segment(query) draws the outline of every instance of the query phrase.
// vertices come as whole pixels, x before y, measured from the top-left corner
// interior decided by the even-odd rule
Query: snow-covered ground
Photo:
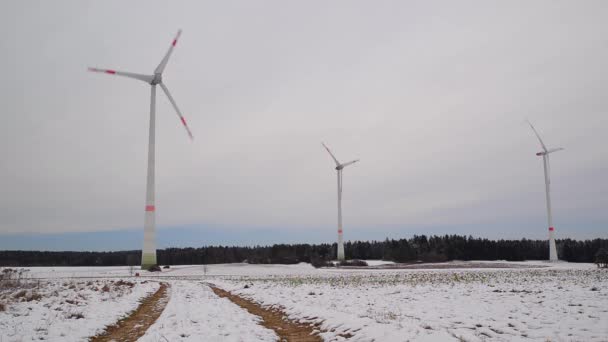
[[[97,280],[71,280],[27,281],[17,288],[8,288],[0,289],[0,303],[4,304],[4,311],[0,310],[0,342],[36,340],[61,341],[81,341],[100,332],[137,307],[140,299],[157,290],[159,286],[158,282],[150,281],[125,281],[103,279]]]
[[[185,281],[171,281],[171,300],[157,321],[139,341],[146,342],[169,341],[241,341],[245,342],[266,341],[275,341],[278,337],[273,331],[265,328],[258,324],[259,318],[249,313],[227,299],[216,296],[208,286],[198,281]]]
[[[395,263],[391,261],[377,260],[365,260],[369,267],[370,266],[376,266],[393,264]]]
[[[204,340],[209,341],[275,341],[275,333],[261,326],[257,318],[226,299],[217,297],[205,283],[210,283],[254,300],[263,305],[280,307],[293,319],[319,323],[326,341],[341,340],[350,335],[353,341],[572,341],[608,341],[608,271],[598,269],[594,264],[582,264],[534,262],[448,262],[458,269],[446,269],[443,263],[439,269],[371,269],[364,270],[331,268],[316,269],[308,264],[286,265],[259,265],[237,264],[174,266],[160,274],[140,271],[140,281],[147,277],[163,280],[171,285],[169,302],[164,312],[141,340],[148,341]],[[149,281],[150,288],[136,286],[131,294],[102,301],[97,293],[90,293],[87,301],[76,306],[85,316],[81,319],[65,319],[64,313],[67,306],[57,300],[45,306],[52,299],[45,299],[31,311],[26,301],[0,314],[0,336],[6,336],[20,325],[25,340],[41,336],[36,330],[46,331],[44,337],[59,340],[73,340],[92,335],[99,329],[135,307],[137,299],[154,289]],[[66,282],[111,281],[106,277],[124,277],[130,273],[128,267],[58,267],[54,268],[30,268],[31,278],[62,278],[50,281],[51,287]],[[64,308],[64,312],[52,311],[57,306]],[[518,268],[501,268],[505,263]],[[99,279],[76,279],[80,277],[99,277]],[[479,263],[484,264],[484,268],[472,268]],[[110,302],[112,309],[100,305]],[[18,312],[20,316],[15,317],[9,312]],[[371,261],[370,266],[382,263]]]
[[[121,277],[127,277],[131,276],[131,272],[130,267],[126,266],[96,267],[91,267],[88,266],[84,267],[30,267],[24,268],[29,271],[28,277],[38,279],[51,279],[58,278],[62,279],[69,278],[82,278]],[[133,272],[140,272],[140,270],[134,268]]]
[[[209,275],[210,276],[226,276],[235,275],[239,276],[248,275],[293,275],[316,274],[324,271],[316,269],[309,264],[303,263],[295,265],[252,265],[244,263],[234,263],[232,264],[194,265],[182,265],[172,266],[168,269],[164,269],[159,273],[153,273],[141,270],[138,267],[132,270],[127,266],[97,267],[27,267],[29,277],[33,279],[46,279],[87,278],[116,278],[129,277],[133,273],[138,273],[143,277],[180,277],[184,276],[188,277]]]
[[[169,269],[163,269],[161,273],[152,273],[135,268],[132,270],[127,266],[95,267],[27,267],[29,277],[33,279],[100,278],[115,278],[130,277],[132,272],[137,272],[143,277],[187,277],[210,276],[245,276],[314,275],[361,272],[367,274],[371,272],[376,273],[380,270],[370,270],[360,271],[353,269],[325,268],[317,269],[306,263],[293,265],[252,265],[244,263],[234,263],[232,264],[190,265],[181,265],[173,266]],[[510,262],[504,261],[452,261],[454,262],[431,264],[432,263],[423,264],[431,268],[435,265],[453,265],[457,266],[470,265],[472,270],[479,270],[473,266],[477,264],[498,265],[508,264],[519,267],[548,267],[552,269],[596,269],[594,264],[560,262],[556,263],[550,263],[543,261]],[[379,260],[366,260],[369,266],[392,265],[395,263]],[[382,272],[402,272],[407,270],[382,270]]]
[[[321,328],[328,331],[322,335],[327,340],[339,340],[338,334],[351,334],[357,341],[448,341],[452,340],[481,341],[487,340],[506,341],[556,341],[606,341],[608,337],[608,272],[596,269],[588,265],[570,265],[563,263],[551,267],[538,269],[464,270],[423,270],[382,272],[345,272],[314,277],[306,276],[236,277],[212,280],[217,285],[263,304],[280,306],[293,319],[322,323]]]

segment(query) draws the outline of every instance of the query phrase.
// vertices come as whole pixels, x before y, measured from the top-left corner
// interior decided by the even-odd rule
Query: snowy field
[[[158,282],[148,281],[119,281],[102,279],[80,280],[71,279],[67,280],[37,281],[22,280],[22,284],[15,288],[8,288],[0,289],[0,302],[5,307],[0,312],[0,342],[41,340],[64,341],[81,341],[102,331],[106,326],[114,323],[120,318],[137,308],[140,299],[157,290],[159,286]]]
[[[236,277],[213,280],[217,285],[263,304],[280,306],[292,319],[321,323],[321,328],[326,331],[322,336],[327,340],[337,340],[340,333],[353,335],[352,340],[374,341],[482,341],[486,340],[505,341],[608,341],[608,272],[576,265],[573,269],[560,265],[555,268],[540,269],[488,270],[436,270],[374,273],[354,272],[317,276],[302,276]]]
[[[185,340],[194,341],[277,341],[277,335],[271,330],[265,328],[258,324],[260,318],[250,314],[228,300],[220,298],[213,293],[209,287],[202,282],[194,281],[173,281],[171,288],[171,300],[158,320],[140,340],[149,342],[164,341],[181,341]]]
[[[129,277],[129,267],[81,267],[29,268],[30,277],[41,283],[45,295],[40,300],[14,301],[0,315],[0,341],[22,341],[40,338],[59,341],[79,340],[92,335],[136,307],[138,300],[158,288],[157,280],[171,284],[169,303],[159,318],[148,330],[142,341],[276,341],[277,334],[259,324],[259,319],[225,298],[219,298],[209,289],[211,284],[253,300],[263,306],[280,308],[293,320],[316,323],[326,341],[344,340],[346,335],[352,341],[608,341],[608,271],[597,269],[593,264],[582,264],[533,262],[507,263],[519,268],[494,268],[507,262],[453,262],[455,269],[394,269],[388,270],[316,269],[307,264],[289,265],[256,265],[238,264],[175,266],[161,274],[142,272],[140,278]],[[92,290],[90,282],[98,286],[119,279],[133,281],[138,285],[110,294]],[[66,299],[80,296],[84,297],[76,304],[66,303]],[[83,318],[69,318],[70,312],[82,312]],[[487,268],[465,268],[479,263],[485,263]]]

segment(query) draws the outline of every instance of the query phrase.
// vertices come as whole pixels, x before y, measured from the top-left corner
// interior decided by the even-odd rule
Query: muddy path
[[[318,332],[318,327],[299,323],[289,320],[282,310],[265,308],[254,302],[214,286],[210,286],[214,293],[220,297],[228,299],[254,315],[261,317],[262,319],[261,325],[274,331],[279,337],[281,342],[286,341],[290,342],[295,341],[300,342],[319,342],[324,340],[315,333],[315,328]]]
[[[124,342],[131,341],[137,341],[137,339],[144,335],[148,328],[156,321],[163,311],[169,300],[168,290],[169,285],[165,283],[161,283],[159,289],[153,294],[143,299],[139,307],[128,316],[120,320],[116,324],[107,327],[104,332],[89,339],[89,341],[95,342],[116,341]]]

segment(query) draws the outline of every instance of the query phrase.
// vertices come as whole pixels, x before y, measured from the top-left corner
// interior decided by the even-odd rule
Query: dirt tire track
[[[252,314],[262,318],[261,325],[272,330],[278,335],[281,342],[285,341],[289,342],[293,341],[302,342],[318,342],[323,341],[321,337],[316,334],[314,326],[299,323],[289,320],[286,314],[280,310],[276,309],[267,309],[254,302],[214,286],[210,286],[214,293],[220,297],[228,299],[234,303],[245,309]]]
[[[137,341],[157,319],[161,315],[169,300],[167,290],[169,286],[165,283],[161,283],[159,289],[153,294],[143,299],[139,307],[128,316],[120,320],[113,325],[107,327],[105,331],[102,333],[90,338],[90,342],[104,342],[115,341],[126,342]]]

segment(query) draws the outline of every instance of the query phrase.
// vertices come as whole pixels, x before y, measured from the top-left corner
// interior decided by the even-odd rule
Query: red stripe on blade
[[[177,39],[174,39],[172,43],[172,46],[175,46],[177,42]]]
[[[185,117],[181,117],[181,122],[182,120],[183,125],[187,126],[186,122],[184,118]]]
[[[112,70],[106,70],[105,72],[109,74],[116,74],[116,71]]]
[[[155,206],[153,205],[148,205],[145,207],[145,211],[150,212],[154,212],[155,210]]]

